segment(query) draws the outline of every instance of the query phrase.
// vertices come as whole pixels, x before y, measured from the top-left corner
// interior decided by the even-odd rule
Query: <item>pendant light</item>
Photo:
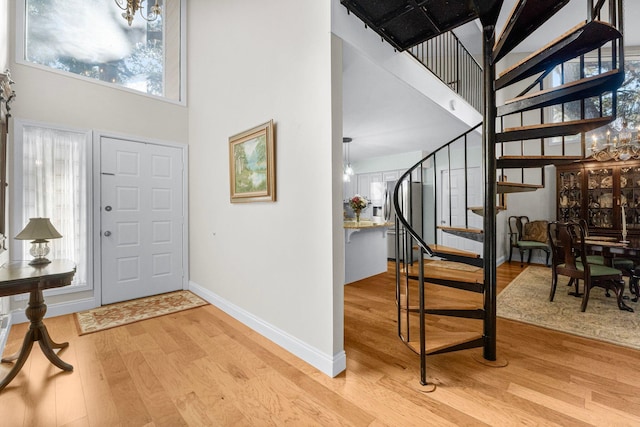
[[[353,139],[349,137],[343,137],[343,147],[347,147],[343,150],[344,154],[343,180],[346,182],[350,182],[352,174],[354,176],[354,172],[350,162],[349,144]]]

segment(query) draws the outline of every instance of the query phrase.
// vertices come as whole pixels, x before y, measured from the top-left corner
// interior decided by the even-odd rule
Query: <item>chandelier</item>
[[[640,141],[634,141],[631,132],[627,126],[627,122],[623,122],[623,126],[619,133],[611,139],[611,132],[608,130],[602,144],[599,143],[597,135],[592,135],[591,157],[598,161],[607,161],[611,160],[620,161],[624,161],[632,159],[640,159]]]
[[[161,8],[158,3],[158,0],[156,0],[155,5],[150,8],[146,15],[143,12],[142,4],[146,1],[144,0],[114,0],[117,5],[121,9],[125,11],[122,15],[128,22],[131,27],[136,11],[140,10],[140,14],[145,20],[150,22],[156,20],[161,14]]]

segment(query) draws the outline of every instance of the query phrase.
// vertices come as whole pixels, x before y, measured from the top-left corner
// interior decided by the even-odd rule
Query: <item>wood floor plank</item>
[[[152,418],[145,406],[139,390],[136,388],[136,384],[128,369],[125,361],[119,352],[116,350],[105,353],[99,355],[99,359],[110,386],[120,422],[126,422],[132,425],[143,425],[152,421]]]
[[[127,355],[123,360],[131,377],[140,398],[154,422],[158,425],[182,426],[187,424],[176,409],[171,399],[164,391],[154,372],[146,362],[141,352],[137,351]]]
[[[77,357],[76,358],[77,362],[74,368],[74,372],[80,377],[83,389],[85,408],[89,424],[93,426],[98,425],[116,425],[120,424],[117,407],[116,403],[113,398],[112,390],[105,372],[100,361],[96,344],[103,335],[99,334],[89,334],[91,335],[82,336],[70,342],[70,347],[75,348]]]
[[[56,410],[55,412],[57,425],[70,425],[80,420],[87,419],[86,406],[75,403],[84,400],[83,389],[81,379],[79,375],[75,375],[71,372],[61,372],[55,379]],[[73,345],[64,349],[57,354],[67,363],[71,364],[74,368],[78,365],[77,350]]]
[[[390,426],[527,425],[564,426],[603,425],[640,426],[640,351],[497,318],[497,354],[510,363],[504,368],[489,368],[474,359],[483,352],[479,348],[427,357],[427,378],[437,389],[427,394],[419,382],[419,357],[398,340],[394,269],[390,262],[388,272],[344,286],[344,346],[347,357],[347,370],[332,379],[211,305],[78,337],[73,315],[44,319],[54,341],[70,341],[70,346],[59,355],[74,366],[74,372],[63,372],[48,362],[37,345],[19,375],[0,395],[0,426],[104,426],[137,425],[150,427],[171,425],[276,426],[287,424],[301,425]],[[427,285],[430,304],[478,303],[478,294],[468,298],[466,292]],[[463,331],[478,321],[428,315],[427,327],[442,331]],[[497,270],[498,292],[525,269],[518,262],[502,264]],[[26,324],[12,326],[5,355],[19,349],[26,329]]]

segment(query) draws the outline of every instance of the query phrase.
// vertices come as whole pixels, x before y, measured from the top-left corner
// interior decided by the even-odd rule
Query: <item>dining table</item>
[[[640,264],[640,248],[636,247],[630,245],[630,242],[625,242],[616,240],[612,240],[608,238],[604,239],[601,239],[595,236],[591,236],[585,240],[585,246],[594,252],[602,253],[608,266],[611,266],[613,258],[620,256],[636,259]]]
[[[613,266],[613,259],[619,257],[632,260],[634,267],[627,272],[630,276],[629,283],[629,291],[635,296],[630,300],[637,302],[640,296],[639,282],[640,276],[636,276],[635,265],[640,265],[640,248],[631,244],[631,242],[608,238],[600,238],[596,236],[591,236],[585,240],[585,245],[590,251],[602,254],[606,265]]]

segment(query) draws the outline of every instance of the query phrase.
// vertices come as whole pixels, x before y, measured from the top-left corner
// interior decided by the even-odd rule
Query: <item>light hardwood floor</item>
[[[596,425],[640,425],[640,352],[501,319],[498,320],[498,356],[510,362],[505,368],[491,368],[474,361],[481,348],[429,357],[428,379],[438,385],[433,393],[425,393],[419,383],[419,358],[397,339],[393,274],[387,273],[345,286],[345,348],[347,355],[347,371],[331,379],[213,307],[208,306],[79,337],[71,315],[45,319],[53,340],[71,342],[60,356],[76,368],[69,374],[51,365],[36,346],[21,372],[0,395],[0,426],[238,426],[293,425],[414,426],[437,426]],[[522,270],[517,262],[498,267],[499,291]],[[25,324],[12,327],[6,354],[18,349],[25,331]],[[440,290],[440,298],[455,299],[455,294]],[[442,326],[455,329],[459,323],[449,320]]]

